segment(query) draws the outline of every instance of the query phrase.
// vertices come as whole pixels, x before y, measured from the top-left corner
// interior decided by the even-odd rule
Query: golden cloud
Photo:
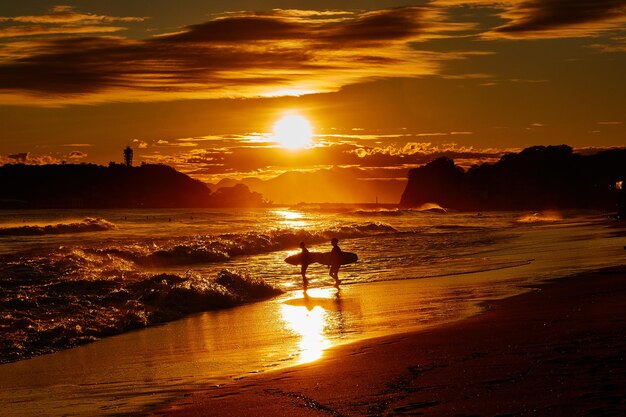
[[[204,23],[183,28],[177,32],[142,40],[132,40],[116,37],[57,38],[5,46],[0,64],[0,102],[7,104],[63,105],[73,103],[90,103],[114,101],[145,101],[229,97],[251,97],[335,91],[345,85],[390,77],[415,77],[438,73],[444,61],[467,58],[472,52],[456,52],[448,53],[416,50],[415,42],[466,29],[474,25],[448,22],[441,10],[425,7],[406,7],[367,12],[275,10],[267,13],[237,13],[218,16]]]
[[[30,23],[41,24],[85,24],[89,25],[114,22],[136,22],[143,21],[147,18],[141,17],[118,17],[103,15],[98,15],[90,13],[83,13],[76,11],[75,6],[61,5],[51,7],[48,13],[39,15],[13,16],[15,17],[0,16],[0,22]]]

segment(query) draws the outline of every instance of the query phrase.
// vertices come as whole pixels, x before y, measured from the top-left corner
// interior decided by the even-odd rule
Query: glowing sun
[[[313,131],[310,122],[305,117],[298,115],[286,115],[276,122],[273,127],[274,137],[276,141],[280,143],[282,147],[292,149],[303,148],[309,146],[312,142]]]

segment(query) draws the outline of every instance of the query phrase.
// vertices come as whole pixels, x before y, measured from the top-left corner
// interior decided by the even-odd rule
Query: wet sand
[[[373,339],[336,347],[325,352],[323,358],[313,363],[245,378],[225,385],[195,392],[150,412],[154,416],[409,416],[413,415],[460,416],[626,416],[626,266],[554,280],[530,292],[503,300],[486,302],[486,312],[472,318],[427,330]]]

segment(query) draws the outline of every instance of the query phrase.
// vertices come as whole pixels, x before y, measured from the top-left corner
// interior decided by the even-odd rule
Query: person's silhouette
[[[301,250],[301,272],[303,283],[303,289],[305,293],[308,288],[308,280],[306,277],[306,272],[308,267],[310,263],[310,255],[308,250],[306,247],[305,242],[301,242],[299,246],[300,246]]]
[[[329,274],[335,281],[335,287],[339,288],[339,284],[342,282],[339,279],[338,274],[341,264],[341,250],[338,244],[338,238],[334,238],[330,241],[333,247],[330,254],[330,265]]]

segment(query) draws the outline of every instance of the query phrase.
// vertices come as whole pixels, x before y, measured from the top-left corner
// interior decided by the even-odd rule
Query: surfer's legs
[[[335,281],[335,287],[339,288],[338,287],[341,282],[339,279],[338,274],[339,270],[339,266],[331,266],[329,273],[329,274]]]
[[[303,290],[306,292],[308,288],[308,280],[306,277],[306,271],[308,267],[308,265],[302,265],[301,268],[301,273],[303,281]]]

